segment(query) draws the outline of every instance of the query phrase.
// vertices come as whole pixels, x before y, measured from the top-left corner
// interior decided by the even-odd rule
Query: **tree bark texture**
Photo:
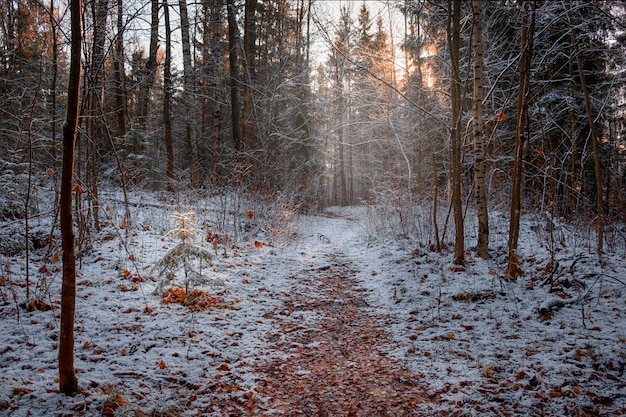
[[[71,0],[71,47],[70,70],[68,88],[68,104],[66,120],[63,130],[63,155],[60,202],[60,226],[63,256],[60,332],[58,357],[59,367],[59,391],[65,394],[72,395],[78,392],[78,384],[74,367],[74,336],[76,285],[76,272],[75,239],[73,227],[72,202],[72,194],[74,158],[74,147],[78,122],[78,115],[80,88],[81,54],[82,35],[81,30],[81,0]]]
[[[478,237],[476,249],[477,256],[487,260],[489,253],[489,227],[488,212],[487,189],[485,178],[485,159],[484,140],[485,132],[483,118],[483,102],[484,98],[483,79],[483,73],[484,65],[482,41],[482,4],[481,0],[472,0],[473,18],[473,38],[474,60],[474,82],[473,115],[474,159],[474,177],[476,205],[478,221]]]
[[[452,182],[452,203],[454,215],[455,230],[454,263],[458,265],[464,264],[464,224],[462,204],[462,178],[461,155],[461,89],[460,70],[459,66],[460,62],[460,30],[461,0],[448,0],[448,33],[449,51],[451,63],[451,83],[450,87],[452,127],[451,130],[451,160]]]

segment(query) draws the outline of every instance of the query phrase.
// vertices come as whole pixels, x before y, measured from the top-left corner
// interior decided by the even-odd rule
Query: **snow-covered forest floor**
[[[124,222],[124,207],[119,193],[103,194],[102,228],[80,236],[75,352],[77,375],[82,393],[70,398],[58,394],[57,352],[60,307],[61,259],[59,236],[50,247],[47,241],[52,219],[42,215],[30,220],[33,247],[29,257],[30,305],[26,305],[26,255],[15,249],[24,238],[22,221],[6,221],[0,225],[0,324],[0,416],[154,416],[331,415],[303,410],[300,401],[283,392],[279,406],[268,381],[267,364],[285,360],[303,349],[322,349],[329,335],[302,345],[302,334],[318,334],[325,310],[306,310],[294,294],[321,300],[341,314],[343,301],[330,285],[317,285],[315,277],[340,264],[350,283],[350,299],[360,300],[357,311],[377,324],[362,331],[385,334],[386,346],[379,346],[365,335],[353,344],[367,344],[416,379],[423,388],[410,402],[412,410],[400,415],[431,416],[626,416],[626,245],[623,225],[612,225],[609,249],[601,266],[594,252],[594,236],[584,227],[574,227],[548,217],[523,217],[520,251],[525,275],[515,282],[502,279],[506,256],[507,215],[491,212],[491,258],[487,261],[473,257],[473,221],[468,214],[468,263],[463,269],[453,266],[450,253],[430,251],[431,233],[428,208],[408,214],[394,207],[362,207],[330,208],[314,215],[296,215],[279,196],[270,204],[235,196],[198,198],[182,204],[152,194],[132,193],[129,220]],[[199,271],[211,281],[194,287],[196,298],[181,306],[177,293],[154,294],[162,280],[153,266],[181,241],[167,232],[175,228],[173,212],[194,211],[200,232],[196,239],[212,254],[212,262]],[[328,377],[321,403],[347,394]],[[298,375],[306,376],[306,369],[281,369],[285,384],[298,384]],[[353,403],[342,415],[367,415]],[[377,395],[397,396],[392,385],[377,391]],[[171,283],[181,284],[183,273],[180,269]],[[376,415],[396,415],[393,411],[380,409]],[[334,370],[335,374],[350,373],[352,368]]]

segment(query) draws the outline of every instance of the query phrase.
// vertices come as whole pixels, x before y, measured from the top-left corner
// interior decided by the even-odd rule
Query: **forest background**
[[[326,2],[310,0],[206,0],[198,3],[147,1],[84,1],[80,117],[75,153],[75,184],[85,198],[75,199],[79,233],[101,227],[99,191],[103,186],[174,192],[190,188],[217,190],[237,189],[270,199],[279,193],[305,210],[324,206],[382,202],[400,207],[430,203],[436,213],[440,193],[454,210],[455,262],[463,263],[463,206],[475,206],[480,220],[477,249],[484,258],[488,253],[488,207],[511,207],[511,240],[515,241],[515,214],[522,208],[571,220],[585,218],[600,232],[623,218],[626,174],[624,163],[624,1],[493,1],[481,9],[481,2],[434,1]],[[6,0],[0,6],[0,77],[2,179],[0,210],[4,219],[37,214],[37,193],[53,190],[58,200],[61,159],[60,127],[65,114],[69,67],[69,4],[60,1]],[[515,274],[514,242],[510,242],[511,273]],[[445,232],[430,239],[440,249]]]

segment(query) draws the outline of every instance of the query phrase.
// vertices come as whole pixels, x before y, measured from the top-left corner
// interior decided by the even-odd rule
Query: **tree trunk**
[[[241,120],[240,87],[238,48],[238,34],[236,17],[234,4],[233,0],[227,0],[228,26],[229,46],[230,82],[231,104],[232,139],[235,151],[239,152],[243,152],[243,142]]]
[[[461,4],[460,0],[448,0],[448,38],[452,72],[450,92],[451,96],[452,125],[451,132],[451,159],[452,181],[452,204],[454,213],[455,229],[454,263],[458,265],[464,264],[464,231],[462,201],[462,178],[461,155],[461,86],[459,65],[460,61],[460,15]]]
[[[99,194],[98,189],[100,156],[101,150],[110,143],[104,140],[104,79],[106,52],[106,24],[108,13],[108,0],[97,0],[92,6],[93,22],[94,20],[91,59],[88,72],[89,76],[87,83],[87,107],[86,112],[88,116],[86,120],[88,136],[86,167],[86,179],[89,189],[87,194],[89,202],[88,212],[92,216],[95,229],[100,231],[99,214]]]
[[[602,170],[600,156],[600,152],[598,135],[593,118],[589,92],[586,81],[582,59],[578,42],[576,36],[575,28],[571,28],[571,39],[575,49],[578,70],[585,102],[585,106],[588,122],[591,132],[593,146],[595,171],[597,207],[597,253],[600,258],[603,252],[604,230],[604,203],[602,177]]]
[[[60,225],[63,257],[60,332],[58,357],[59,367],[59,391],[65,394],[72,395],[78,392],[78,384],[74,367],[74,332],[76,289],[76,264],[72,209],[72,195],[74,156],[74,147],[77,128],[80,87],[81,53],[81,0],[71,0],[71,55],[68,91],[68,104],[66,120],[63,131],[63,158],[61,184],[60,209]]]
[[[189,23],[186,0],[179,0],[181,27],[182,37],[181,37],[183,57],[184,83],[183,101],[185,105],[186,113],[186,131],[187,141],[190,147],[191,177],[191,187],[198,187],[200,184],[200,177],[198,145],[195,120],[196,115],[195,110],[193,92],[193,72],[190,43]]]
[[[522,51],[520,61],[520,76],[518,94],[516,131],[516,141],[512,197],[511,201],[508,252],[508,265],[506,273],[514,281],[522,272],[519,266],[520,262],[517,251],[519,234],[519,226],[521,210],[521,190],[523,179],[523,152],[528,133],[528,104],[530,88],[530,73],[533,49],[533,43],[535,27],[535,2],[525,1],[523,5],[524,11],[522,23],[521,44]]]
[[[256,53],[257,21],[256,16],[257,0],[245,0],[244,29],[244,56],[242,61],[245,60],[246,79],[243,85],[243,114],[246,119],[242,121],[243,135],[250,149],[256,149],[258,146],[255,136],[254,129],[253,105],[252,96],[253,83],[256,78]]]
[[[165,47],[164,78],[163,117],[165,142],[167,163],[166,166],[167,191],[174,192],[174,160],[172,138],[171,115],[170,110],[172,82],[171,71],[171,31],[168,0],[163,0],[163,5],[165,25]]]
[[[115,111],[117,123],[117,135],[121,137],[126,136],[126,119],[127,115],[125,79],[124,52],[124,34],[123,7],[122,0],[117,0],[117,33],[115,41],[114,71],[115,83]]]
[[[489,253],[489,229],[488,212],[487,191],[485,179],[485,160],[484,139],[485,133],[483,119],[483,103],[484,98],[483,81],[483,71],[482,20],[481,0],[472,0],[473,16],[473,37],[474,59],[474,82],[473,115],[474,155],[475,160],[474,165],[474,176],[476,199],[476,205],[478,221],[478,237],[476,249],[477,256],[487,260]]]
[[[142,72],[142,76],[139,95],[138,123],[141,130],[146,131],[150,100],[150,91],[155,81],[157,68],[158,31],[159,21],[159,0],[151,0],[151,18],[149,52],[145,66]]]

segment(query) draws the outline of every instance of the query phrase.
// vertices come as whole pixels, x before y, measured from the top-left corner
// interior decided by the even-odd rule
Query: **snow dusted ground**
[[[217,299],[219,308],[195,311],[179,304],[165,303],[153,292],[159,282],[151,267],[178,242],[165,234],[174,227],[173,206],[145,193],[131,196],[131,223],[124,225],[119,195],[104,196],[106,219],[101,231],[82,242],[76,317],[76,366],[82,393],[70,399],[57,393],[57,356],[61,267],[57,248],[45,259],[46,247],[31,253],[30,275],[31,293],[45,303],[33,312],[18,306],[25,301],[25,254],[0,256],[0,321],[3,331],[0,340],[0,416],[137,416],[254,415],[254,402],[266,402],[256,389],[255,366],[285,353],[269,349],[280,330],[275,317],[283,316],[314,328],[317,318],[311,313],[285,311],[281,296],[298,291],[302,272],[324,268],[328,254],[340,253],[350,259],[371,307],[362,313],[379,316],[380,325],[393,333],[394,343],[387,354],[422,376],[430,401],[420,404],[415,415],[494,416],[498,415],[537,416],[626,415],[626,319],[626,263],[624,243],[605,256],[602,268],[588,245],[594,242],[557,223],[525,220],[520,247],[526,275],[515,282],[501,279],[506,251],[506,217],[492,213],[492,258],[487,261],[473,258],[468,236],[468,264],[462,271],[452,267],[450,254],[429,251],[427,245],[401,235],[381,234],[377,221],[395,214],[367,208],[330,208],[320,215],[300,217],[296,229],[293,216],[244,199],[216,197],[194,201],[185,208],[194,210],[214,258],[204,274],[224,281],[224,286],[201,286]],[[48,234],[50,225],[41,218],[34,222],[33,233]],[[18,225],[6,222],[0,231],[3,237],[15,232]],[[556,300],[567,300],[543,315],[539,310]]]

